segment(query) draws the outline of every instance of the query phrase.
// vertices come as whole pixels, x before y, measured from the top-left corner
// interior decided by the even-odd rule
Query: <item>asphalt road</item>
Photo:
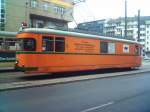
[[[63,84],[53,85],[41,87],[29,88],[16,90],[6,91],[1,91],[0,94],[0,112],[150,112],[150,73],[144,73],[146,74],[142,74],[127,76],[113,77],[100,79],[81,81]]]

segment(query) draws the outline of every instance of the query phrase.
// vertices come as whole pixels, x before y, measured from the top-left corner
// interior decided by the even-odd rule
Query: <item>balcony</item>
[[[37,15],[45,17],[50,18],[61,20],[68,21],[66,22],[71,22],[73,19],[72,15],[73,11],[73,7],[70,6],[72,6],[71,3],[66,2],[58,0],[44,0],[40,1],[31,1],[31,5],[29,9],[30,9],[30,14]]]

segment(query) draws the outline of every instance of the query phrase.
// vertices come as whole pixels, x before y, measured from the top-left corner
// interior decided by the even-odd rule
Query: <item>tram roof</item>
[[[70,31],[66,31],[53,29],[39,28],[27,28],[25,29],[24,29],[20,32],[19,33],[25,32],[32,33],[47,34],[55,34],[67,36],[73,36],[87,38],[91,38],[98,39],[107,40],[118,41],[130,43],[135,43],[140,44],[140,43],[133,40],[129,40],[125,39],[117,38],[110,37],[97,35],[91,34],[81,33]]]
[[[0,31],[0,37],[9,37],[16,38],[16,36],[17,32],[12,32],[4,31]]]

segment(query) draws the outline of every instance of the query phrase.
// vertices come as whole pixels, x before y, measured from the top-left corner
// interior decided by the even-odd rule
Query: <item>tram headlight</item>
[[[17,59],[15,62],[16,66],[19,62]]]

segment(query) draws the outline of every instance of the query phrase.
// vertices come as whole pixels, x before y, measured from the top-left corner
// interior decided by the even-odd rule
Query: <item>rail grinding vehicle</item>
[[[36,28],[26,28],[17,34],[17,37],[20,45],[19,50],[16,54],[16,67],[17,69],[25,71],[27,73],[47,73],[64,72],[71,71],[92,70],[108,68],[131,68],[140,67],[141,65],[141,45],[137,42],[130,40],[116,38],[101,36],[97,35],[66,31],[52,29]]]

